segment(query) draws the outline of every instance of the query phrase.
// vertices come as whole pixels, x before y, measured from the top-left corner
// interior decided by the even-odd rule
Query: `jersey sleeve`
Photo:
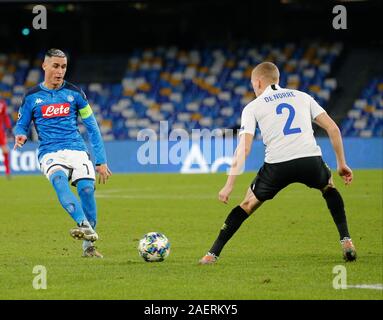
[[[106,155],[104,145],[99,127],[95,117],[91,108],[88,102],[85,106],[79,109],[79,113],[83,123],[87,130],[89,137],[90,143],[94,152],[94,154],[96,165],[105,164],[107,163]]]
[[[89,103],[85,94],[82,89],[80,91],[77,96],[76,102],[77,102],[78,109],[81,109],[89,105]]]
[[[255,116],[253,112],[247,107],[245,107],[242,112],[241,119],[241,126],[240,130],[239,135],[246,133],[248,133],[254,135],[255,135],[256,125],[257,124]]]
[[[18,135],[23,135],[27,136],[29,128],[32,118],[32,107],[27,97],[24,97],[23,101],[19,109],[18,114],[18,118],[14,131],[15,136]]]
[[[326,112],[315,100],[315,99],[310,96],[309,95],[310,103],[310,107],[311,119],[313,120],[320,114],[324,112]]]

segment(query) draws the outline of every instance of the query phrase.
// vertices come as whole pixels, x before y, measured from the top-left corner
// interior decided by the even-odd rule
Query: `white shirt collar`
[[[271,85],[270,85],[266,88],[262,94],[262,95],[267,94],[268,94],[273,91],[281,89],[281,87],[277,84],[273,84]],[[275,89],[272,88],[274,87]]]

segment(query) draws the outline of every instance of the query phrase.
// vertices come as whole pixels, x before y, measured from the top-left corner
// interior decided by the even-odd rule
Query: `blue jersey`
[[[32,88],[26,93],[19,111],[18,120],[14,131],[15,135],[27,135],[31,121],[33,121],[38,135],[40,144],[39,147],[38,158],[41,159],[44,155],[48,153],[66,149],[71,150],[88,151],[85,143],[79,131],[77,119],[80,115],[89,135],[94,154],[96,164],[106,164],[106,156],[99,128],[90,106],[83,91],[72,84],[65,81],[59,89],[48,89],[42,83]]]

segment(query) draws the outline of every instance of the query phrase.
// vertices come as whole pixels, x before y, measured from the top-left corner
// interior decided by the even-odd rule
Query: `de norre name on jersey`
[[[277,93],[264,97],[265,102],[271,102],[280,99],[291,97],[296,97],[293,91],[286,91],[288,92]]]

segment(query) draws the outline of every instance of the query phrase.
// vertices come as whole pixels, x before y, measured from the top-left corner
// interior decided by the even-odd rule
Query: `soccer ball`
[[[146,262],[160,262],[164,260],[168,256],[170,252],[170,243],[166,236],[158,232],[151,232],[144,235],[143,237],[139,242],[138,248],[139,254]]]

